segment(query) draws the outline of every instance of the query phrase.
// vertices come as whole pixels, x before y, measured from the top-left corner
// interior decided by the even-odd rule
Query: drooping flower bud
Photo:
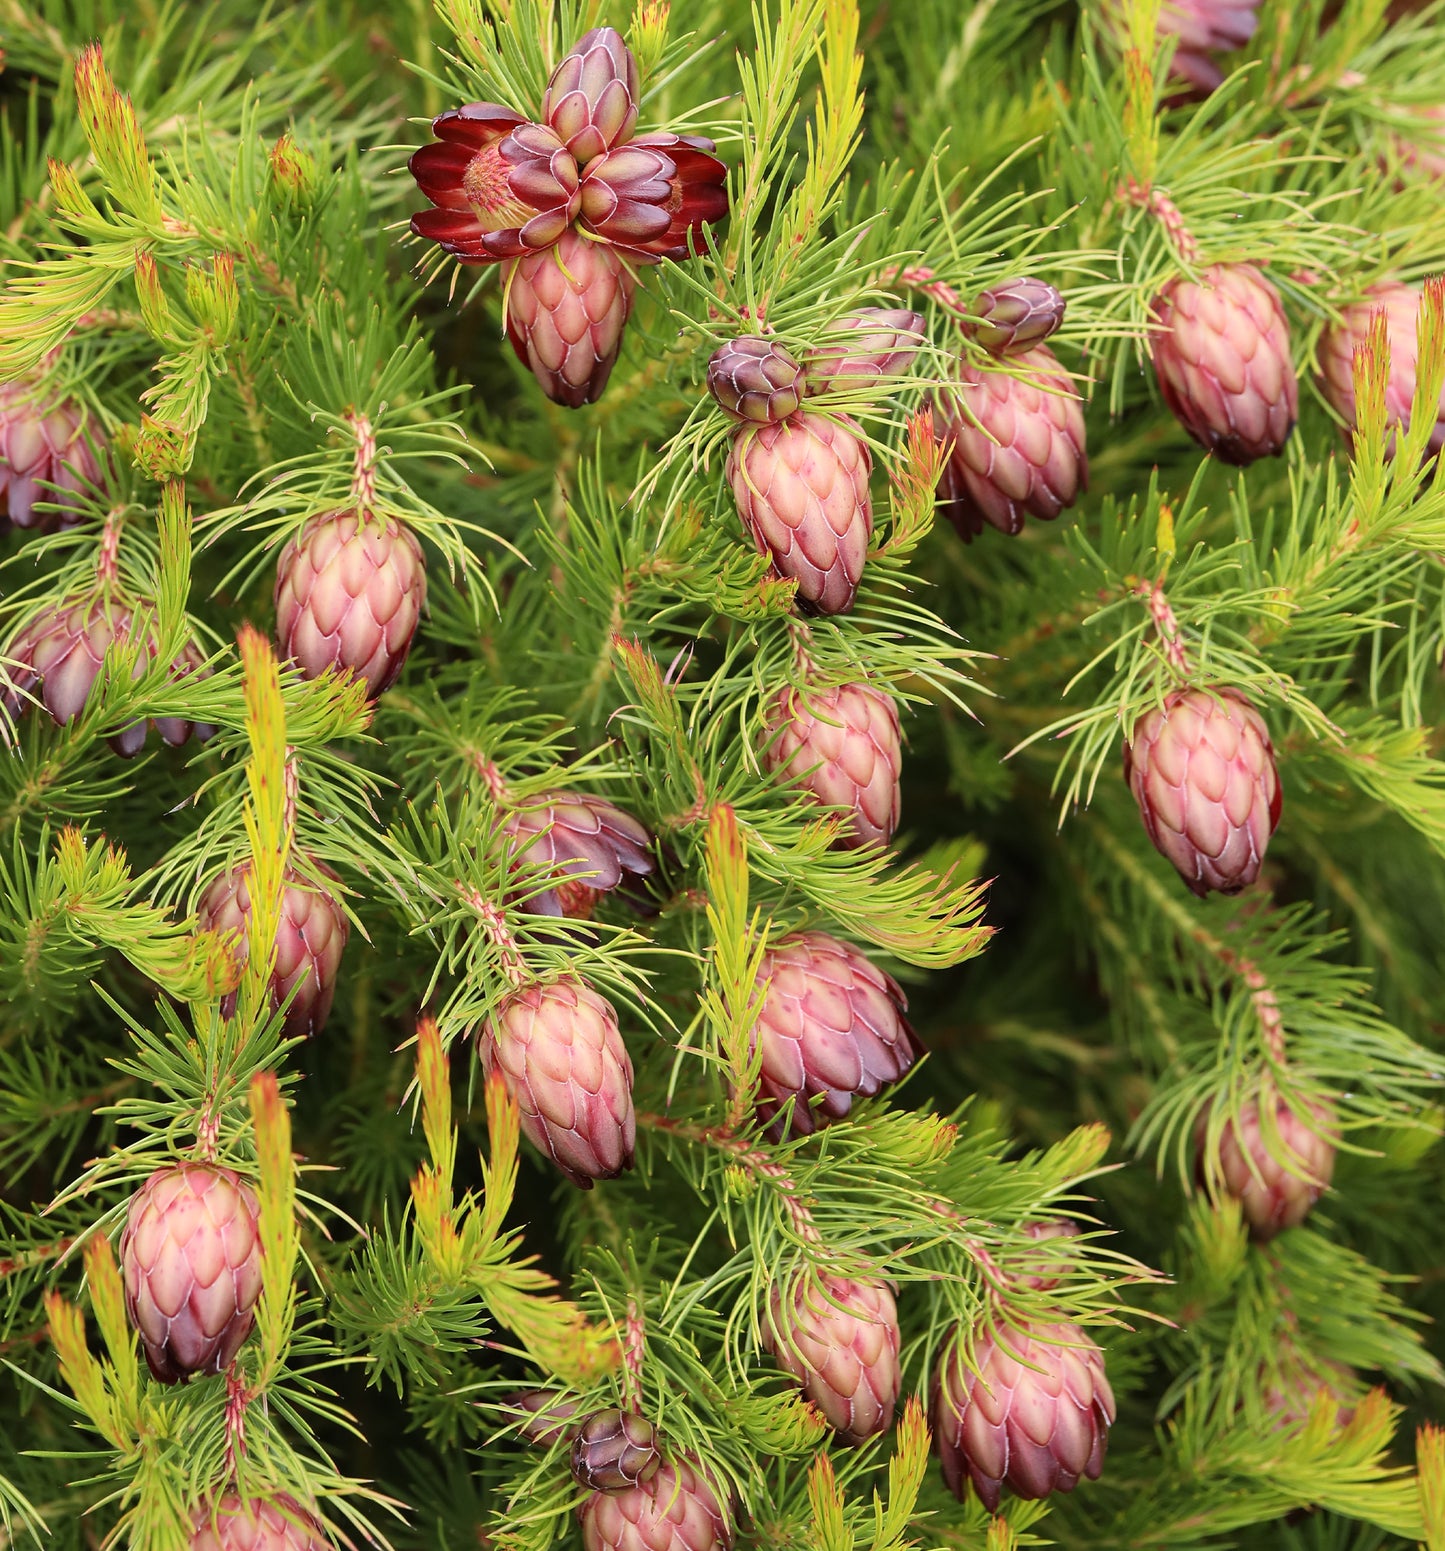
[[[663,1465],[648,1481],[622,1491],[594,1493],[581,1511],[583,1551],[730,1551],[732,1535],[717,1497],[699,1470],[688,1460],[680,1459]]]
[[[977,343],[992,354],[1004,356],[1021,354],[1051,337],[1062,324],[1066,309],[1065,299],[1058,289],[1045,281],[1026,277],[999,282],[981,292],[972,309],[978,320],[972,331]]]
[[[1208,1125],[1202,1123],[1197,1137],[1200,1173],[1206,1183],[1239,1200],[1253,1239],[1265,1243],[1285,1229],[1301,1224],[1332,1179],[1336,1153],[1337,1123],[1333,1106],[1322,1100],[1308,1104],[1302,1115],[1280,1096],[1248,1100],[1237,1120],[1231,1115],[1219,1135],[1216,1154],[1208,1155]],[[1262,1111],[1272,1111],[1271,1124],[1266,1130]]]
[[[36,381],[26,380],[0,385],[0,529],[9,524],[22,529],[48,529],[73,523],[79,519],[78,496],[101,483],[101,470],[96,454],[106,446],[102,430],[76,403],[56,397]],[[37,511],[39,505],[53,505],[56,510]]]
[[[653,873],[652,836],[644,825],[600,796],[557,790],[539,795],[509,815],[505,828],[517,839],[517,855],[526,863],[547,867],[564,877],[557,887],[527,899],[525,908],[534,913],[581,919],[589,918],[599,898],[627,880],[640,879]]]
[[[638,118],[639,82],[636,60],[622,36],[610,26],[590,29],[558,64],[550,77],[542,102],[542,118],[561,139],[581,167],[628,140]]]
[[[799,408],[803,393],[802,369],[797,360],[778,343],[761,336],[742,336],[719,347],[708,361],[707,376],[708,390],[722,409],[741,421],[763,424],[785,420]]]
[[[718,222],[727,213],[726,166],[713,155],[714,143],[702,137],[660,133],[638,138],[597,158],[588,168],[581,183],[580,227],[643,262],[654,262],[664,257],[680,261],[705,247],[705,228]]]
[[[230,1492],[216,1504],[197,1511],[189,1551],[330,1551],[331,1543],[318,1519],[286,1494],[245,1500]]]
[[[924,316],[911,310],[866,307],[840,318],[830,327],[817,348],[806,359],[807,391],[816,394],[831,389],[852,390],[882,378],[899,376],[927,339]]]
[[[579,1424],[573,1443],[570,1462],[573,1476],[580,1487],[595,1491],[619,1491],[647,1482],[655,1475],[661,1462],[655,1429],[649,1421],[634,1413],[614,1408],[592,1413]]]

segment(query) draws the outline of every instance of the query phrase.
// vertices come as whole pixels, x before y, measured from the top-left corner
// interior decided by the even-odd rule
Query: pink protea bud
[[[1162,706],[1140,716],[1124,749],[1124,774],[1139,806],[1146,831],[1157,850],[1173,864],[1192,891],[1202,897],[1211,890],[1233,894],[1255,881],[1281,812],[1282,796],[1271,739],[1263,719],[1244,695],[1229,687],[1175,690],[1166,695]]]
[[[338,900],[311,877],[289,870],[285,877],[276,942],[276,960],[270,982],[272,1005],[278,1008],[292,997],[283,1025],[287,1039],[317,1034],[327,1022],[332,1003],[338,967],[349,935],[350,924]],[[218,876],[204,893],[197,909],[199,929],[238,933],[233,952],[238,967],[248,959],[251,907],[249,862]],[[324,878],[338,880],[334,871],[312,858],[309,869]],[[233,1017],[237,998],[232,992],[222,1001],[222,1017]]]
[[[785,420],[797,410],[802,400],[802,366],[780,344],[761,336],[743,336],[725,343],[714,352],[707,365],[708,390],[722,409],[740,421],[764,424]]]
[[[1058,1251],[1049,1249],[1050,1241],[1075,1238],[1079,1233],[1078,1225],[1067,1219],[1043,1219],[1022,1224],[1022,1232],[1037,1246],[1017,1254],[1011,1265],[1012,1280],[1020,1287],[1037,1292],[1049,1291],[1058,1286],[1067,1261]]]
[[[865,307],[841,318],[828,329],[817,349],[807,357],[808,391],[815,394],[830,389],[847,390],[863,387],[876,380],[901,374],[927,339],[924,316],[911,310]]]
[[[799,1137],[849,1114],[855,1097],[873,1097],[910,1070],[918,1052],[913,1032],[906,1018],[907,998],[899,985],[857,950],[825,933],[813,931],[785,936],[765,953],[756,976],[760,994],[752,1039],[762,1048],[757,1111],[779,1139],[786,1128]]]
[[[421,548],[412,532],[393,517],[365,517],[355,510],[340,510],[314,516],[287,544],[279,557],[274,595],[279,651],[312,680],[328,669],[347,670],[365,682],[369,699],[376,699],[395,681],[409,653],[426,600],[426,568]]]
[[[421,190],[436,208],[415,214],[410,221],[413,233],[436,243],[464,263],[483,264],[550,248],[562,235],[581,209],[580,173],[574,157],[550,129],[527,122],[509,110],[492,103],[473,103],[440,115],[432,125],[439,139],[417,150],[408,165]]]
[[[1074,1489],[1081,1477],[1099,1478],[1116,1409],[1100,1349],[1082,1328],[1068,1321],[989,1333],[979,1332],[972,1344],[957,1329],[940,1356],[933,1397],[934,1429],[947,1486],[962,1501],[969,1480],[989,1513],[997,1512],[1003,1484],[1024,1499],[1038,1499]]]
[[[573,1443],[570,1462],[574,1480],[583,1488],[595,1491],[619,1491],[647,1482],[655,1475],[661,1462],[655,1427],[638,1414],[612,1408],[592,1413],[579,1424]]]
[[[934,409],[938,441],[953,445],[938,486],[939,507],[967,542],[990,524],[1006,534],[1018,534],[1027,516],[1050,521],[1071,505],[1088,483],[1083,408],[1074,386],[1049,348],[1041,345],[1009,358],[1008,367],[985,370],[967,359],[961,361],[956,385],[939,397]]]
[[[100,484],[101,471],[96,454],[106,446],[99,426],[86,418],[80,405],[51,395],[33,379],[0,385],[0,529],[9,524],[22,529],[50,529],[79,521],[78,496]],[[39,511],[37,505],[53,505],[57,510]]]
[[[1218,1137],[1216,1153],[1209,1153],[1207,1116],[1197,1135],[1200,1173],[1206,1184],[1239,1200],[1253,1239],[1265,1243],[1285,1229],[1297,1226],[1307,1216],[1332,1178],[1336,1154],[1337,1122],[1333,1106],[1322,1100],[1309,1103],[1301,1114],[1278,1095],[1247,1100],[1238,1119],[1229,1117]],[[1262,1111],[1272,1110],[1272,1123],[1266,1131]]]
[[[556,888],[528,899],[525,908],[534,913],[581,919],[589,918],[600,897],[625,882],[651,875],[655,866],[650,850],[654,838],[643,824],[602,797],[583,793],[555,791],[537,795],[509,816],[504,827],[517,841],[517,856],[526,863],[549,867],[565,878]]]
[[[287,1494],[245,1500],[230,1492],[217,1503],[197,1512],[188,1551],[330,1551],[331,1543],[318,1519]]]
[[[637,62],[622,36],[610,26],[588,30],[556,67],[548,83],[542,102],[542,116],[582,167],[629,139],[638,117],[639,85]]]
[[[1151,304],[1158,330],[1152,335],[1152,356],[1163,398],[1174,416],[1197,442],[1222,461],[1240,466],[1281,452],[1297,419],[1298,385],[1291,357],[1288,324],[1276,289],[1255,266],[1245,264],[1218,264],[1206,271],[1198,282],[1180,276],[1169,282]]]
[[[788,783],[804,788],[823,806],[847,810],[850,819],[838,842],[848,847],[889,843],[900,818],[901,732],[896,704],[890,696],[867,684],[854,683],[824,689],[784,687],[765,708],[763,722],[769,741],[762,753],[765,766]]]
[[[1260,0],[1164,0],[1157,24],[1160,36],[1173,36],[1178,40],[1171,64],[1171,74],[1203,93],[1211,92],[1221,84],[1225,75],[1211,54],[1239,49],[1252,38],[1257,25]],[[1104,16],[1118,40],[1126,36],[1123,0],[1106,0]]]
[[[1018,278],[999,282],[980,293],[971,311],[978,320],[971,329],[976,342],[991,353],[1000,356],[1017,355],[1041,344],[1055,333],[1061,325],[1066,311],[1066,300],[1056,287],[1040,279]]]
[[[794,1379],[845,1442],[857,1446],[891,1427],[901,1382],[899,1362],[900,1335],[894,1298],[883,1282],[831,1276],[797,1278],[786,1292],[775,1284],[761,1327],[765,1347]]]
[[[632,1092],[633,1069],[612,1006],[583,980],[567,977],[545,985],[532,983],[509,994],[482,1028],[478,1047],[485,1075],[497,1070],[519,1108],[522,1132],[578,1186],[588,1190],[595,1180],[615,1177],[632,1166],[635,1132]]]
[[[662,1465],[648,1481],[621,1491],[594,1493],[580,1510],[584,1551],[730,1551],[732,1535],[717,1497],[699,1470],[685,1458]]]
[[[127,1309],[152,1373],[159,1381],[170,1384],[192,1374],[218,1374],[230,1364],[250,1330],[261,1283],[257,1201],[249,1187],[232,1170],[208,1163],[182,1162],[156,1170],[132,1197],[120,1246]]]
[[[872,528],[870,489],[871,453],[851,421],[845,424],[805,411],[781,423],[741,427],[733,439],[725,470],[742,520],[760,552],[771,554],[775,573],[797,582],[800,607],[821,614],[847,613],[852,607],[866,559]]]
[[[717,223],[727,213],[726,166],[713,155],[714,143],[702,137],[662,133],[640,137],[597,158],[586,170],[581,186],[580,228],[648,263],[666,257],[681,261],[704,246],[706,227]]]
[[[1352,370],[1353,354],[1367,339],[1373,314],[1384,313],[1390,354],[1390,369],[1385,392],[1387,424],[1391,429],[1388,447],[1393,453],[1396,428],[1409,427],[1416,384],[1418,356],[1418,321],[1423,289],[1386,280],[1370,288],[1361,301],[1345,309],[1339,322],[1326,330],[1319,344],[1321,384],[1326,398],[1344,420],[1350,433],[1356,427],[1356,403]],[[1436,456],[1445,446],[1445,388],[1441,396],[1426,456]]]
[[[1356,1408],[1350,1403],[1359,1393],[1359,1385],[1352,1370],[1343,1364],[1329,1360],[1313,1360],[1310,1365],[1295,1357],[1280,1364],[1263,1390],[1262,1397],[1264,1408],[1276,1431],[1295,1430],[1308,1422],[1318,1400],[1327,1394],[1336,1404],[1335,1432],[1349,1426]]]
[[[577,1401],[560,1399],[557,1392],[544,1389],[530,1389],[517,1392],[508,1399],[504,1409],[518,1419],[517,1431],[521,1437],[542,1447],[549,1447],[571,1435],[575,1429],[578,1406]]]
[[[620,254],[610,245],[585,238],[569,229],[553,249],[525,256],[509,266],[506,283],[506,326],[514,351],[552,401],[573,408],[594,402],[602,393],[617,358],[635,290],[635,279]]]

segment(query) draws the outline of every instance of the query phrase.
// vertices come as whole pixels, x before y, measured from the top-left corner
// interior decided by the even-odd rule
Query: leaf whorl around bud
[[[818,348],[806,357],[807,392],[819,393],[832,389],[847,390],[862,387],[881,378],[899,376],[926,341],[926,326],[924,316],[911,310],[866,307],[840,318],[829,328]]]
[[[900,986],[854,948],[825,933],[813,931],[786,936],[765,952],[756,977],[761,995],[752,1037],[762,1052],[757,1110],[779,1140],[784,1130],[783,1110],[789,1110],[787,1129],[798,1137],[849,1114],[855,1098],[875,1096],[909,1070],[918,1054],[915,1038],[906,1018],[907,999]]]
[[[1230,688],[1171,690],[1161,708],[1151,709],[1138,719],[1124,749],[1124,771],[1151,842],[1175,867],[1188,887],[1201,898],[1211,890],[1234,894],[1256,880],[1282,808],[1282,794],[1268,730],[1260,714],[1242,693]]]
[[[632,1096],[633,1069],[611,1005],[581,979],[565,978],[546,985],[532,984],[509,994],[480,1031],[479,1052],[485,1074],[498,1072],[519,1109],[522,1130],[579,1188],[590,1189],[594,1180],[614,1177],[632,1166],[636,1128]]]
[[[1047,282],[1031,278],[1018,278],[1000,282],[984,290],[975,301],[972,311],[978,321],[972,327],[973,336],[979,345],[993,354],[1003,356],[1019,354],[1047,340],[1062,325],[1067,303],[1059,290]]]
[[[616,1408],[593,1412],[580,1423],[573,1441],[570,1463],[574,1480],[583,1488],[602,1492],[623,1490],[649,1481],[656,1473],[661,1462],[655,1427],[642,1416]]]
[[[1286,1229],[1300,1225],[1331,1181],[1336,1159],[1337,1119],[1334,1107],[1323,1099],[1308,1103],[1301,1114],[1278,1095],[1246,1102],[1238,1119],[1230,1115],[1218,1137],[1216,1153],[1208,1154],[1207,1116],[1197,1134],[1198,1170],[1205,1183],[1238,1200],[1253,1239],[1265,1243]],[[1272,1109],[1267,1126],[1264,1114]]]
[[[261,1281],[257,1202],[250,1188],[231,1170],[209,1163],[183,1162],[156,1170],[132,1197],[120,1246],[127,1312],[140,1337],[148,1366],[157,1379],[170,1385],[192,1374],[216,1375],[229,1365],[252,1327]]]
[[[527,899],[525,908],[534,913],[581,919],[589,918],[599,898],[629,880],[641,879],[654,872],[653,837],[643,824],[605,799],[591,794],[557,791],[539,795],[509,816],[504,827],[516,839],[518,858],[529,864],[548,867],[564,879],[556,887]]]
[[[891,1427],[901,1384],[899,1361],[900,1336],[894,1297],[883,1282],[834,1276],[797,1278],[787,1291],[775,1285],[761,1326],[764,1346],[801,1387],[807,1399],[821,1411],[844,1442],[857,1446]]]
[[[714,352],[707,366],[707,383],[710,394],[724,411],[742,421],[764,424],[785,420],[797,410],[802,400],[802,366],[781,345],[762,336],[743,336],[725,343]]]
[[[231,1492],[214,1505],[197,1512],[190,1542],[190,1551],[330,1551],[331,1543],[318,1519],[287,1494],[245,1500]]]
[[[542,118],[561,139],[581,167],[628,140],[638,118],[639,80],[636,60],[622,36],[610,26],[590,29],[558,64],[550,77],[542,102]]]
[[[598,1492],[588,1499],[581,1511],[584,1551],[730,1551],[732,1535],[717,1497],[700,1472],[686,1458],[662,1465],[649,1481],[619,1492]]]
[[[1025,1499],[1041,1499],[1055,1492],[1072,1491],[1081,1478],[1099,1478],[1116,1409],[1100,1349],[1082,1328],[1067,1320],[992,1335],[981,1333],[972,1346],[973,1366],[969,1362],[969,1343],[957,1329],[940,1355],[933,1397],[934,1430],[946,1484],[961,1501],[969,1481],[990,1513],[997,1511],[1003,1484]]]
[[[23,529],[47,530],[72,524],[79,519],[78,496],[101,483],[101,471],[96,452],[106,445],[99,427],[86,420],[80,405],[49,394],[33,380],[0,385],[0,530],[9,525]],[[40,511],[38,505],[53,505],[56,510]]]

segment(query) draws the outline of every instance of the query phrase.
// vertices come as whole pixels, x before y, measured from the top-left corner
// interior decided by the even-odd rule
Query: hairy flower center
[[[533,212],[528,206],[513,193],[509,183],[510,165],[501,155],[499,144],[494,144],[476,154],[466,168],[462,181],[463,192],[484,231],[493,232],[523,224]]]

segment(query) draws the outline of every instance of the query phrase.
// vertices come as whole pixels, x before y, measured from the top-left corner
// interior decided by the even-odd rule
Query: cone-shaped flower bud
[[[602,393],[620,349],[624,326],[631,310],[636,281],[620,255],[612,246],[586,238],[569,229],[553,249],[520,258],[508,269],[506,327],[517,357],[530,369],[548,398],[573,409],[595,401]]]
[[[868,447],[854,428],[806,411],[784,422],[739,429],[734,438],[725,469],[744,524],[760,552],[771,554],[775,573],[798,583],[798,603],[811,613],[834,614],[851,610],[862,574],[872,529],[872,511],[868,485],[872,461]]]
[[[1198,282],[1181,276],[1169,282],[1155,299],[1151,310],[1158,329],[1151,338],[1152,356],[1163,398],[1178,421],[1201,446],[1226,463],[1244,465],[1281,452],[1297,419],[1298,385],[1291,357],[1288,324],[1276,289],[1255,266],[1245,264],[1219,264],[1206,271]]]
[[[581,1515],[584,1551],[729,1551],[731,1534],[716,1496],[700,1472],[686,1459],[662,1465],[648,1481],[622,1491],[595,1493],[584,1505]]]
[[[1160,709],[1151,709],[1138,719],[1124,750],[1124,770],[1152,844],[1174,865],[1189,888],[1201,897],[1211,890],[1233,894],[1255,881],[1282,808],[1282,794],[1269,733],[1261,716],[1241,693],[1229,688],[1171,690]]]
[[[761,1328],[765,1347],[802,1388],[806,1398],[818,1408],[843,1440],[856,1446],[891,1427],[901,1381],[899,1362],[900,1335],[894,1298],[883,1282],[829,1276],[798,1278],[786,1294],[775,1285]]]
[[[655,869],[650,850],[654,838],[642,823],[598,795],[558,791],[543,794],[509,816],[505,827],[517,840],[517,853],[524,863],[548,866],[565,879],[556,888],[528,899],[525,908],[534,913],[586,919],[602,894],[617,888],[624,880],[644,878]]]
[[[1079,396],[1051,350],[1041,345],[1010,358],[1008,369],[984,370],[966,358],[960,365],[957,385],[939,398],[935,408],[936,435],[953,446],[938,487],[939,507],[967,542],[989,524],[1008,534],[1018,534],[1027,516],[1050,521],[1074,502],[1087,483],[1084,416]]]
[[[1019,278],[1000,282],[984,290],[974,303],[973,312],[979,321],[972,328],[977,344],[995,355],[1003,356],[1020,354],[1047,340],[1061,326],[1066,310],[1065,298],[1053,285],[1039,279]]]
[[[488,263],[552,247],[581,209],[580,174],[574,157],[550,129],[527,122],[508,110],[491,103],[473,103],[440,115],[432,126],[439,139],[418,149],[408,165],[420,188],[436,208],[415,214],[410,223],[415,234],[437,242],[447,252],[467,263]]]
[[[583,167],[629,138],[638,117],[639,83],[636,59],[620,34],[610,26],[589,30],[554,69],[542,101],[542,117]]]
[[[578,1406],[576,1401],[560,1399],[555,1391],[534,1388],[517,1392],[506,1402],[505,1409],[518,1419],[518,1435],[542,1447],[549,1447],[574,1433]]]
[[[901,733],[896,705],[890,696],[866,684],[856,683],[823,689],[784,687],[765,709],[763,726],[770,740],[762,754],[768,770],[811,793],[821,805],[849,810],[850,819],[839,843],[848,846],[887,844],[896,830],[900,815]]]
[[[408,655],[426,599],[426,564],[416,536],[393,517],[364,517],[355,510],[342,510],[316,515],[287,543],[278,561],[275,600],[280,655],[294,662],[306,678],[315,679],[328,669],[348,670],[365,682],[369,698],[375,699],[395,681]]]
[[[78,521],[77,495],[99,483],[101,474],[95,451],[105,445],[98,425],[86,421],[79,405],[46,395],[32,380],[0,385],[0,529],[7,523],[23,529],[56,527]],[[58,510],[39,511],[37,505],[54,505]]]
[[[592,1413],[581,1422],[574,1438],[571,1455],[571,1471],[578,1485],[594,1491],[619,1491],[647,1482],[656,1474],[661,1462],[653,1424],[637,1414],[613,1408]]]
[[[338,900],[311,878],[288,870],[283,891],[276,943],[276,961],[269,985],[273,1006],[279,1008],[294,991],[283,1026],[288,1039],[319,1033],[330,1014],[339,964],[349,935],[350,924]],[[238,965],[245,964],[249,951],[249,928],[251,911],[250,866],[248,862],[217,877],[202,896],[197,912],[199,929],[238,933],[233,953]],[[313,860],[310,866],[323,877],[335,880],[337,876],[330,868]],[[234,1015],[236,994],[232,993],[222,1002],[223,1017]]]
[[[228,1366],[252,1327],[261,1281],[257,1202],[249,1187],[231,1170],[207,1163],[183,1162],[154,1171],[131,1199],[120,1247],[127,1309],[152,1372],[161,1382],[174,1383],[191,1374],[217,1374]]]
[[[988,1511],[996,1512],[1004,1483],[1018,1496],[1033,1500],[1074,1489],[1081,1477],[1099,1478],[1116,1409],[1099,1347],[1080,1326],[1064,1321],[1022,1329],[1008,1329],[995,1336],[981,1333],[973,1347],[973,1367],[967,1360],[968,1344],[957,1330],[940,1356],[933,1397],[934,1431],[947,1485],[961,1501],[969,1480]]]
[[[321,1523],[287,1494],[244,1500],[232,1492],[215,1505],[197,1511],[189,1551],[330,1551],[331,1544]]]
[[[659,133],[638,138],[593,160],[582,179],[580,227],[648,263],[664,257],[682,260],[705,245],[704,227],[717,223],[727,213],[726,166],[713,155],[714,143],[702,137]]]
[[[707,371],[708,390],[722,409],[739,420],[762,424],[785,420],[799,408],[803,390],[801,365],[779,344],[762,336],[743,336],[721,345],[709,360]]]
[[[1274,1095],[1261,1101],[1246,1101],[1237,1124],[1231,1115],[1219,1136],[1217,1156],[1206,1157],[1207,1127],[1201,1126],[1198,1137],[1200,1172],[1207,1184],[1220,1186],[1229,1195],[1239,1200],[1253,1239],[1265,1243],[1285,1229],[1297,1226],[1309,1213],[1332,1178],[1335,1160],[1336,1117],[1332,1106],[1322,1100],[1309,1105],[1307,1114],[1298,1113],[1281,1097]],[[1274,1111],[1268,1131],[1262,1122],[1261,1105]]]
[[[1327,330],[1320,341],[1319,356],[1324,394],[1352,432],[1356,424],[1356,403],[1352,371],[1353,354],[1367,339],[1373,314],[1381,311],[1385,314],[1391,366],[1385,392],[1388,427],[1409,427],[1416,384],[1418,352],[1418,318],[1423,293],[1421,288],[1388,281],[1370,287],[1362,301],[1345,309],[1340,322]],[[1445,445],[1445,389],[1443,389],[1426,455],[1438,454]],[[1389,444],[1393,452],[1394,438],[1392,433]]]
[[[1039,1292],[1052,1290],[1058,1285],[1067,1262],[1065,1256],[1050,1246],[1050,1241],[1077,1237],[1080,1231],[1076,1223],[1066,1219],[1044,1219],[1025,1223],[1021,1231],[1038,1246],[1016,1256],[1012,1264],[1013,1280],[1020,1287]]]
[[[813,394],[833,388],[841,390],[857,389],[881,378],[900,375],[927,338],[924,316],[911,310],[867,307],[840,318],[828,331],[818,348],[806,358],[808,391]]]
[[[510,993],[483,1027],[478,1045],[484,1073],[498,1071],[519,1108],[522,1130],[577,1186],[590,1189],[594,1180],[614,1177],[632,1166],[635,1130],[632,1096],[632,1066],[610,1004],[581,979],[565,978],[546,985],[532,984]]]
[[[849,1114],[855,1097],[873,1097],[908,1071],[917,1055],[916,1041],[906,1018],[907,998],[899,985],[854,948],[825,933],[813,931],[786,936],[764,953],[756,978],[761,995],[752,1037],[762,1049],[757,1111],[779,1139],[786,1128],[799,1137]]]

